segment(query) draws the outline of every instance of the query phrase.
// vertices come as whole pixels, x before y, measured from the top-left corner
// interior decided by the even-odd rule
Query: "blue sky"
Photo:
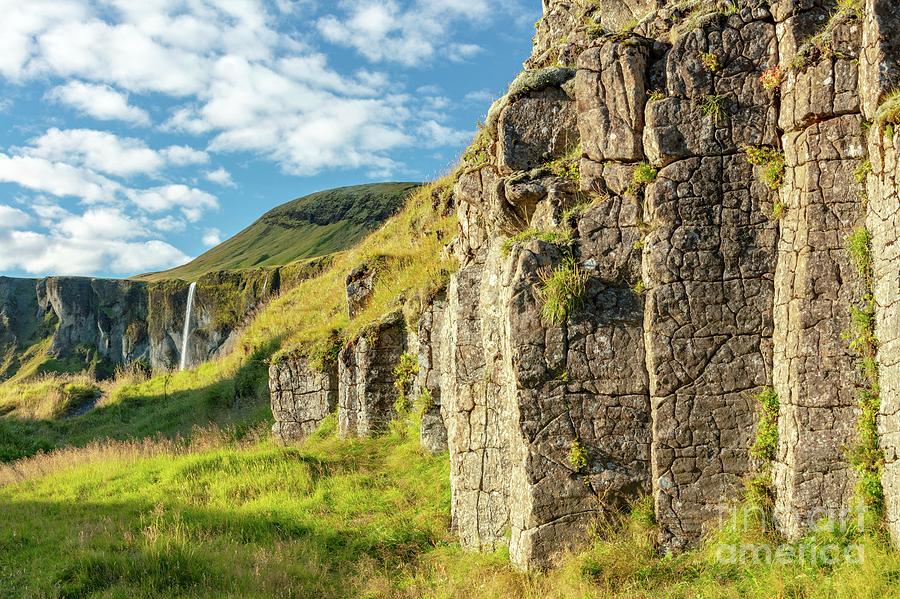
[[[363,182],[428,180],[447,170],[472,135],[477,122],[522,66],[540,9],[538,0],[53,0],[0,0],[0,231],[0,276],[41,276],[53,274],[121,277],[171,267],[186,261],[233,234],[276,205],[317,190]]]

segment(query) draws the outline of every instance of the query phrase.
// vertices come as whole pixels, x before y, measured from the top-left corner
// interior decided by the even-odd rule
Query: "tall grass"
[[[304,444],[282,449],[258,438],[240,440],[211,428],[198,434],[193,444],[165,440],[121,443],[61,451],[17,464],[24,476],[2,478],[0,491],[0,596],[71,597],[518,597],[535,598],[576,597],[895,597],[900,558],[879,531],[823,526],[793,544],[779,538],[751,502],[736,506],[736,516],[709,535],[699,548],[674,556],[660,553],[656,545],[657,530],[649,497],[636,502],[628,514],[598,519],[591,544],[546,573],[523,574],[512,569],[505,551],[478,555],[460,549],[449,530],[449,475],[447,455],[429,456],[418,447],[418,435],[394,432],[375,439],[338,440],[334,415]],[[782,560],[728,559],[734,548],[765,546],[793,552],[794,557]],[[863,560],[807,558],[829,547],[858,548]]]

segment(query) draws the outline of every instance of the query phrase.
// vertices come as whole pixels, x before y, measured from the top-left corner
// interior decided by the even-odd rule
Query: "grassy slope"
[[[287,264],[296,260],[322,256],[352,247],[399,209],[404,199],[419,184],[411,183],[382,183],[341,188],[320,192],[289,202],[270,211],[246,229],[187,264],[169,271],[138,276],[137,280],[152,280],[175,279],[194,280],[205,273],[223,270],[234,270]]]
[[[440,250],[455,228],[455,217],[433,212],[431,185],[412,196],[405,209],[357,246],[334,257],[333,264],[319,276],[302,282],[271,302],[244,328],[233,354],[190,371],[159,375],[147,380],[126,373],[117,380],[100,384],[104,394],[97,408],[78,418],[58,418],[65,399],[62,388],[74,378],[67,375],[48,375],[29,381],[16,380],[0,383],[0,462],[30,456],[38,451],[73,445],[79,446],[101,438],[128,439],[162,434],[170,437],[189,435],[194,425],[248,425],[270,418],[267,391],[267,361],[278,352],[295,350],[322,358],[333,354],[336,347],[388,311],[402,306],[401,296],[414,303],[449,276],[450,265],[442,263]],[[376,259],[381,267],[372,306],[352,320],[348,319],[344,283],[347,274],[358,264]]]

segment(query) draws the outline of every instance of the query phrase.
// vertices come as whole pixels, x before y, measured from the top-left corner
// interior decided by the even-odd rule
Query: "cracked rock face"
[[[392,313],[364,333],[341,352],[338,362],[338,422],[339,434],[344,437],[369,436],[384,431],[396,414],[394,405],[397,398],[394,370],[406,348],[407,337],[402,314]]]
[[[447,450],[447,432],[441,412],[441,391],[444,365],[443,352],[447,351],[447,340],[443,337],[446,318],[447,304],[446,291],[441,291],[432,300],[424,311],[419,321],[418,338],[418,373],[414,388],[414,396],[420,399],[424,397],[428,400],[423,412],[421,422],[421,445],[434,455]]]
[[[849,346],[850,310],[874,297],[881,403],[878,426],[888,527],[900,541],[900,270],[898,177],[900,136],[874,118],[882,101],[900,82],[900,18],[892,1],[866,0],[861,17],[847,10],[830,20],[834,6],[821,0],[749,1],[729,10],[704,5],[690,14],[682,3],[544,0],[533,54],[505,97],[490,108],[487,126],[452,189],[461,228],[450,249],[460,260],[460,270],[425,310],[417,329],[419,370],[414,392],[432,397],[423,419],[422,444],[431,451],[449,450],[453,528],[464,547],[487,551],[508,545],[512,561],[522,569],[542,568],[585,541],[594,518],[650,494],[654,501],[662,551],[690,548],[730,514],[749,476],[770,475],[776,505],[776,525],[791,539],[803,535],[820,516],[841,517],[853,504],[857,476],[847,452],[858,442],[860,355]],[[395,315],[341,353],[338,382],[340,432],[345,435],[377,433],[393,416],[393,368],[406,346],[402,320]],[[749,458],[759,416],[755,395],[771,386],[780,396],[776,458],[770,465]],[[584,293],[568,302],[564,317],[552,320],[543,308],[551,293],[547,281],[564,264],[583,285]],[[847,237],[864,225],[871,239],[872,276],[862,277],[848,254]],[[579,176],[558,161],[580,143]],[[767,89],[760,75],[776,66],[783,77]]]
[[[337,364],[327,366],[326,371],[322,372],[312,369],[303,358],[289,357],[270,367],[269,374],[269,385],[272,409],[275,420],[272,431],[275,438],[285,444],[302,440],[314,432],[324,419],[336,409],[338,398]]]
[[[897,352],[899,259],[896,255],[898,142],[863,124],[899,79],[896,35],[900,19],[882,0],[868,0],[861,20],[848,13],[830,22],[829,51],[807,41],[825,26],[831,6],[819,1],[750,3],[725,15],[711,9],[690,24],[674,3],[663,3],[630,33],[598,34],[594,14],[573,2],[546,0],[529,69],[559,63],[578,66],[574,83],[540,90],[545,103],[522,103],[520,118],[512,118],[519,98],[507,100],[490,144],[490,162],[462,176],[454,191],[462,227],[454,249],[463,264],[448,288],[442,351],[441,411],[448,431],[454,527],[466,547],[489,549],[508,542],[514,563],[524,568],[542,567],[581,538],[591,517],[652,492],[664,550],[688,548],[719,523],[742,492],[745,479],[761,467],[749,458],[758,416],[754,394],[772,385],[781,398],[777,457],[773,465],[778,527],[792,538],[805,532],[814,513],[839,513],[851,504],[855,478],[845,450],[856,442],[858,359],[842,334],[849,326],[850,308],[869,291],[847,256],[846,237],[864,222],[871,230],[883,410],[879,423],[886,460],[884,480],[890,526],[900,536],[900,482]],[[567,256],[574,258],[587,279],[581,305],[561,324],[548,322],[541,312],[543,277]],[[582,151],[579,189],[568,189],[539,167],[559,156],[559,131],[569,123],[573,114]],[[527,230],[568,226],[575,239],[570,247],[528,240],[504,252],[502,238]],[[785,167],[748,163],[748,146],[766,146],[785,153]],[[785,75],[779,91],[763,87],[762,72],[780,65]],[[762,179],[773,171],[784,182],[774,192]],[[860,162],[868,157],[873,169],[858,183]],[[574,217],[561,215],[566,208],[584,204]],[[571,462],[576,443],[582,459]],[[645,15],[657,7],[634,7]]]

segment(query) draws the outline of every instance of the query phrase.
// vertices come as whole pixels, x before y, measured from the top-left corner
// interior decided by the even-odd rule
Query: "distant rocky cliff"
[[[117,365],[141,362],[154,369],[171,369],[180,366],[189,283],[184,281],[147,282],[69,277],[54,277],[37,280],[0,278],[0,355],[3,359],[0,380],[14,375],[22,365],[23,357],[43,356],[62,362],[66,369],[92,368],[98,376],[111,376]],[[230,350],[236,330],[248,315],[270,296],[319,271],[326,258],[308,264],[238,272],[221,272],[204,275],[198,279],[187,346],[187,366],[194,366]]]
[[[461,234],[450,246],[462,265],[404,346],[419,356],[421,382],[438,400],[439,430],[430,420],[426,445],[439,451],[445,434],[450,458],[454,529],[465,547],[488,550],[508,544],[513,561],[523,568],[542,567],[579,542],[598,514],[652,493],[663,549],[676,550],[693,545],[731,509],[749,480],[761,481],[773,498],[775,524],[789,537],[797,537],[821,516],[839,517],[859,501],[884,514],[896,539],[900,540],[900,261],[897,249],[900,99],[900,23],[897,3],[882,0],[850,1],[633,2],[544,0],[532,56],[506,96],[492,106],[484,129],[465,156],[453,193]],[[383,366],[360,368],[359,350],[346,349],[339,369],[294,397],[315,397],[325,413],[337,394],[342,423],[360,422],[360,409],[382,422],[391,417]],[[379,393],[369,404],[344,385],[364,386],[368,376]],[[763,425],[758,398],[776,395],[778,405]],[[405,344],[392,340],[379,356],[397,358]],[[284,387],[283,366],[274,366],[272,378]]]

